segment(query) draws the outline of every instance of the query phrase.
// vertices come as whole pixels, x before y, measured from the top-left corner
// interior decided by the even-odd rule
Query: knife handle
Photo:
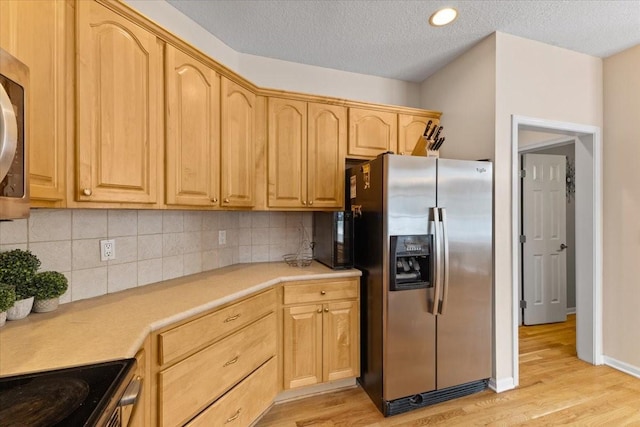
[[[442,125],[441,127],[440,125],[437,130],[433,139],[436,141],[438,141],[439,136],[441,132],[443,129]]]
[[[426,137],[430,129],[431,123],[432,125],[432,120],[429,120],[427,124],[426,125],[425,132],[424,130],[423,136]]]
[[[435,132],[438,127],[437,125],[435,126],[431,129],[431,132],[430,132],[428,137],[427,138],[428,140],[432,140],[432,138]]]

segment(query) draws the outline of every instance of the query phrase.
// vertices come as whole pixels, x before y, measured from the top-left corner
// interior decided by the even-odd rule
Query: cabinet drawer
[[[189,423],[186,427],[202,427],[223,425],[227,426],[249,426],[270,406],[277,393],[277,365],[275,356],[231,390]]]
[[[358,298],[359,279],[355,278],[344,278],[340,279],[302,282],[293,282],[284,286],[284,292],[283,304],[292,304],[316,302],[320,302],[337,299],[343,299]]]
[[[275,310],[275,291],[271,290],[225,308],[219,310],[165,332],[159,334],[159,364],[163,365],[169,363],[231,331],[249,323]]]
[[[175,426],[185,422],[270,358],[276,354],[276,315],[272,313],[265,317],[214,344],[209,346],[171,367],[159,373],[160,413],[162,426]]]

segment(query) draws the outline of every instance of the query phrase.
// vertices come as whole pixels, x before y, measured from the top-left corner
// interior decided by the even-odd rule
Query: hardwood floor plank
[[[443,426],[508,426],[513,425],[550,426],[564,424],[583,426],[640,426],[640,379],[631,376],[606,366],[594,366],[577,359],[575,344],[575,315],[570,315],[565,323],[521,327],[519,331],[520,343],[520,384],[517,389],[497,394],[490,390],[384,419],[364,391],[358,387],[276,405],[257,423],[257,427],[412,427],[436,425]]]

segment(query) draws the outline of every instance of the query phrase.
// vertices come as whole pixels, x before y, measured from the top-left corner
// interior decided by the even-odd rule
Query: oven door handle
[[[122,407],[125,406],[134,405],[137,401],[140,393],[142,381],[140,377],[138,377],[131,381],[125,390],[125,391],[120,400],[118,405]]]
[[[4,87],[0,84],[0,181],[4,180],[8,172],[16,153],[18,133],[17,132],[17,119],[10,99]]]

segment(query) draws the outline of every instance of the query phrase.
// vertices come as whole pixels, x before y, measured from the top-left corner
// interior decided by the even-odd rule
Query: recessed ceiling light
[[[442,26],[446,25],[450,23],[456,19],[458,13],[456,9],[447,7],[449,8],[444,8],[437,11],[429,18],[429,23],[434,26]]]

